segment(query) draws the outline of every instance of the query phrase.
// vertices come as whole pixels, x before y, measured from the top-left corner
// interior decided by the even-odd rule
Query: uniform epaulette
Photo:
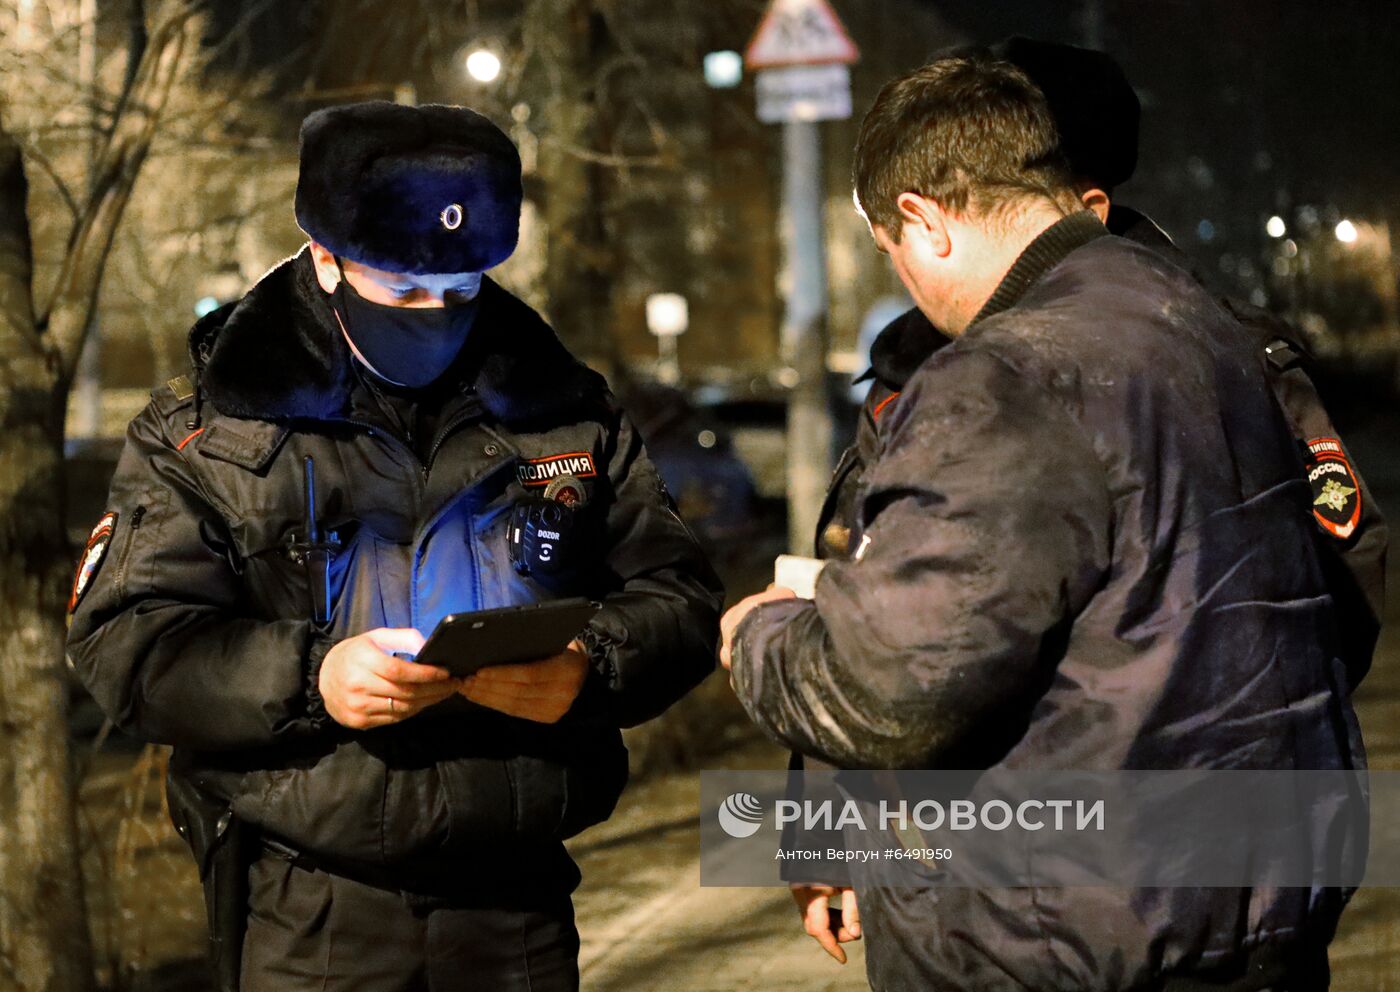
[[[191,404],[195,395],[195,385],[191,375],[180,375],[168,380],[151,392],[152,403],[161,415],[168,417],[180,409]]]
[[[1296,366],[1302,361],[1304,354],[1296,344],[1283,337],[1277,337],[1270,340],[1264,347],[1264,353],[1271,366],[1281,373]]]
[[[194,392],[194,386],[192,381],[189,376],[180,375],[167,381],[166,385],[174,394],[177,399],[182,401],[193,396]]]

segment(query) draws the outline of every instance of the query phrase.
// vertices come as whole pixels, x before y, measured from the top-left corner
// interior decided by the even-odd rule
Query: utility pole
[[[780,359],[793,372],[787,418],[788,548],[794,554],[810,555],[831,466],[832,421],[827,386],[828,325],[821,144],[818,121],[847,118],[852,113],[848,64],[858,60],[859,52],[827,0],[772,0],[744,57],[748,67],[760,70],[756,83],[759,120],[783,125],[783,161],[781,233],[786,280],[784,317],[780,333]]]
[[[820,128],[814,121],[793,120],[783,124],[783,237],[789,286],[780,338],[782,362],[798,374],[790,393],[787,418],[788,548],[793,554],[810,554],[831,466],[832,421],[826,384],[828,346],[827,291]]]

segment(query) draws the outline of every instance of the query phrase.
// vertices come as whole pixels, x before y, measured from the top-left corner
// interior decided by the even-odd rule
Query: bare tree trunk
[[[63,649],[71,567],[64,531],[63,441],[66,398],[96,300],[105,259],[179,68],[193,3],[182,0],[162,5],[96,164],[89,199],[74,227],[53,293],[42,311],[36,312],[32,292],[32,247],[27,217],[27,186],[21,149],[0,125],[0,604],[0,822],[0,989],[27,992],[86,992],[95,986],[91,946],[83,895],[67,724],[67,686]]]
[[[91,989],[93,981],[92,959],[82,892],[66,715],[67,692],[62,660],[68,569],[62,517],[63,388],[57,352],[35,330],[29,293],[31,256],[25,207],[27,190],[19,148],[0,130],[0,374],[0,573],[0,727],[0,986],[42,992]]]
[[[529,0],[523,15],[524,47],[538,59],[539,75],[545,89],[540,102],[542,122],[538,165],[543,191],[542,217],[548,236],[544,272],[548,316],[568,345],[583,357],[617,362],[617,345],[611,330],[611,293],[615,264],[603,227],[604,167],[596,158],[599,123],[597,73],[600,51],[606,42],[606,28],[593,0]]]

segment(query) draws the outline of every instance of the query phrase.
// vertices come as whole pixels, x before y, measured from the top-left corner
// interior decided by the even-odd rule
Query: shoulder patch
[[[571,506],[580,507],[587,503],[587,490],[585,484],[578,478],[572,475],[560,475],[551,480],[545,488],[544,495],[546,499],[557,501]]]
[[[68,614],[73,614],[103,561],[112,539],[118,515],[115,511],[107,511],[100,519],[90,534],[78,563],[68,605]]]
[[[566,476],[571,476],[577,479],[596,477],[597,473],[591,452],[571,452],[534,459],[522,460],[517,467],[518,480],[526,487],[547,486],[555,479]]]
[[[1312,508],[1315,519],[1323,530],[1334,537],[1345,540],[1353,534],[1360,519],[1362,498],[1360,484],[1350,464],[1344,448],[1338,438],[1320,437],[1307,440],[1307,477],[1314,496]]]

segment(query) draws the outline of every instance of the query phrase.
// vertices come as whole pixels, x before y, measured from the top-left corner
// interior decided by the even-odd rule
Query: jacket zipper
[[[409,455],[419,466],[420,483],[415,496],[415,518],[422,499],[422,485],[426,483],[431,465],[438,451],[451,433],[473,416],[477,411],[467,410],[461,412],[440,428],[428,453],[426,461],[421,460],[415,451],[395,434],[367,421],[347,419],[342,422],[361,428],[372,438],[381,434]],[[418,620],[417,576],[421,559],[421,547],[416,533],[409,579],[410,624],[416,627]],[[480,600],[480,579],[477,566],[474,542],[475,535],[468,525],[467,551],[472,578],[474,599]],[[454,498],[426,524],[430,524],[457,502]]]
[[[417,496],[421,497],[421,486],[427,481],[428,467],[419,457],[409,442],[401,438],[391,431],[378,425],[366,421],[347,419],[340,422],[363,429],[369,437],[374,438],[382,436],[405,453],[418,468],[419,492]]]
[[[438,452],[450,435],[460,426],[480,413],[479,409],[468,408],[460,411],[439,429],[429,448],[423,467],[423,476],[425,481]],[[477,563],[476,534],[471,520],[467,519],[465,548],[472,585],[473,601],[479,609],[482,597],[480,570]],[[417,625],[418,604],[416,590],[416,579],[421,558],[421,548],[415,545],[413,566],[411,576],[414,586],[411,596],[411,608],[412,622]],[[433,523],[462,497],[460,493],[457,498],[452,500],[426,524]]]
[[[362,420],[346,418],[338,422],[362,429],[369,438],[383,438],[406,454],[413,463],[420,467],[413,485],[414,493],[414,504],[411,517],[416,520],[422,503],[423,493],[427,478],[427,468],[408,444],[391,431],[376,424]],[[409,605],[410,611],[409,626],[415,626],[417,621],[416,596],[414,581],[418,553],[415,540],[412,566],[410,574]]]
[[[436,455],[451,433],[464,423],[481,411],[468,409],[460,412],[440,428],[430,447],[424,467],[424,475],[435,460]]]
[[[116,581],[118,600],[124,600],[126,595],[126,579],[130,554],[135,541],[137,531],[146,512],[146,505],[139,505],[134,508],[127,536],[123,546],[122,553],[118,566]]]
[[[409,444],[391,432],[369,422],[358,420],[346,420],[342,422],[364,429],[372,437],[382,434],[410,456],[419,467],[419,475],[425,482],[436,455],[451,433],[475,415],[476,411],[462,411],[439,430],[424,461]]]
[[[421,556],[421,540],[443,516],[452,510],[470,491],[483,483],[505,467],[506,462],[501,462],[486,471],[470,479],[454,497],[450,499],[431,517],[424,521],[415,532],[412,574],[416,577]],[[480,604],[482,590],[480,571],[477,561],[476,534],[470,519],[467,522],[465,546],[470,571],[474,599]],[[412,623],[417,624],[416,583],[411,600]]]
[[[410,445],[391,431],[367,421],[351,419],[345,419],[340,422],[363,429],[370,438],[382,436],[390,441],[409,455],[413,461],[422,464]]]

